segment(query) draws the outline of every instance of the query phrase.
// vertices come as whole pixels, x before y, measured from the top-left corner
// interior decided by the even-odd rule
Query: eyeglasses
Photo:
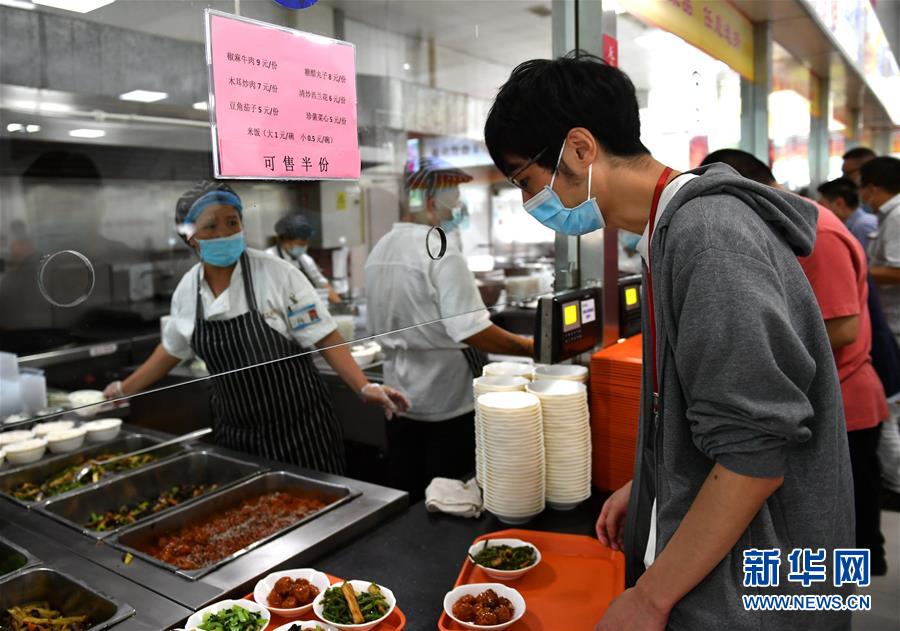
[[[517,179],[520,175],[539,160],[544,153],[548,150],[549,146],[545,147],[511,175],[506,178],[508,182],[519,189],[527,192],[526,187]]]

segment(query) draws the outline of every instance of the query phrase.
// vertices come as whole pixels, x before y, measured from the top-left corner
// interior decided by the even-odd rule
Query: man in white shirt
[[[879,225],[875,238],[869,243],[870,275],[878,286],[884,316],[896,339],[900,344],[900,160],[892,157],[878,157],[867,162],[860,167],[861,197],[878,215]],[[884,487],[895,495],[900,493],[900,403],[896,396],[890,398],[891,419],[883,425],[878,451]]]
[[[388,424],[392,484],[410,492],[413,501],[420,499],[432,477],[462,477],[474,470],[474,405],[471,380],[480,374],[482,363],[479,351],[528,356],[533,352],[532,340],[511,334],[492,323],[461,251],[441,234],[452,227],[453,208],[447,200],[458,199],[458,184],[473,179],[467,174],[439,161],[425,160],[421,169],[406,178],[406,190],[413,202],[405,205],[401,220],[374,246],[364,269],[370,333],[375,334],[394,333],[378,339],[385,352],[384,383],[402,387],[412,403],[407,415]],[[440,258],[442,239],[447,249]]]
[[[328,301],[333,304],[340,304],[342,300],[327,278],[321,271],[313,258],[308,253],[309,241],[314,231],[311,225],[303,214],[296,213],[284,216],[275,224],[276,244],[266,250],[266,253],[287,261],[297,267],[308,279],[315,288],[328,289]]]

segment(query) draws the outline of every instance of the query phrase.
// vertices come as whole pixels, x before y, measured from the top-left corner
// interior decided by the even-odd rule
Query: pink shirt
[[[871,325],[867,302],[868,296],[866,255],[860,243],[831,211],[818,204],[819,213],[814,251],[810,256],[799,259],[817,299],[824,320],[853,316],[859,316],[859,332],[855,342],[833,351],[843,394],[847,431],[853,431],[875,427],[889,416],[883,387],[871,363]]]

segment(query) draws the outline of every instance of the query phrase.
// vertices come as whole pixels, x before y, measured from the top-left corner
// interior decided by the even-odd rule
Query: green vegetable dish
[[[204,613],[203,621],[197,628],[203,631],[260,631],[266,627],[267,622],[259,612],[252,612],[237,605],[233,605],[230,609],[222,610],[216,613]]]
[[[505,571],[511,571],[523,569],[529,567],[535,563],[536,559],[535,549],[531,546],[524,546],[512,547],[507,545],[489,546],[489,542],[486,542],[484,547],[473,557],[473,561],[479,565],[491,569]]]
[[[378,585],[374,583],[370,584],[366,592],[358,593],[347,583],[327,589],[322,601],[323,616],[326,621],[341,624],[360,624],[377,621],[384,617],[390,609],[390,605]],[[356,597],[350,599],[348,593]]]

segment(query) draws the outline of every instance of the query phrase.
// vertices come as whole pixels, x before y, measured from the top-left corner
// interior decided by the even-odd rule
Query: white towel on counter
[[[467,518],[478,518],[482,512],[482,499],[481,492],[476,483],[474,478],[466,482],[454,479],[442,478],[434,478],[425,491],[425,497],[426,509],[430,512],[439,512]]]

